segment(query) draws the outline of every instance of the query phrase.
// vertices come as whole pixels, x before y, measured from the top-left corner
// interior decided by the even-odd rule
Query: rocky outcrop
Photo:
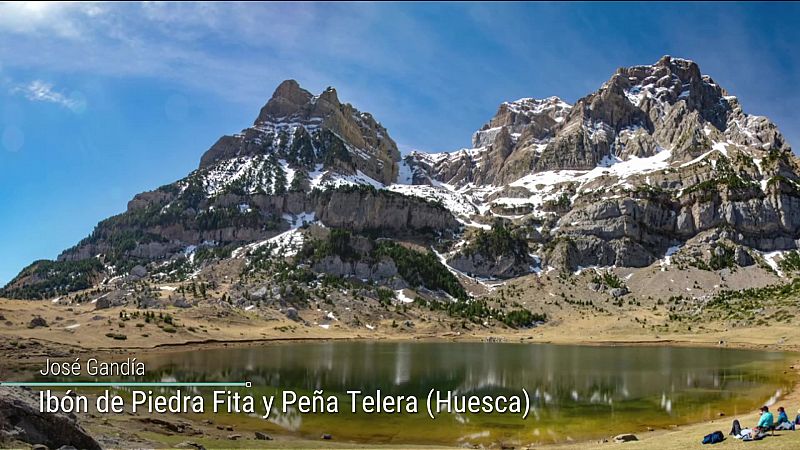
[[[546,264],[574,271],[579,267],[613,265],[631,267],[644,267],[663,257],[667,249],[679,242],[687,241],[704,232],[721,230],[721,238],[729,239],[738,245],[763,251],[795,249],[800,243],[800,197],[784,193],[774,188],[765,194],[758,191],[749,196],[742,196],[728,190],[713,188],[709,191],[672,199],[667,196],[656,198],[638,198],[634,196],[610,199],[587,198],[576,204],[556,222],[557,229],[556,240],[560,237],[568,237],[572,247],[552,246],[553,251],[546,257]],[[753,260],[743,248],[737,254],[736,261],[742,266],[753,265]]]
[[[316,215],[322,223],[329,227],[346,229],[356,232],[372,230],[390,230],[398,235],[406,235],[410,233],[439,232],[453,233],[462,226],[451,213],[442,206],[398,194],[377,190],[356,188],[323,192],[316,196]]]
[[[0,445],[4,442],[11,444],[21,442],[31,445],[43,445],[49,448],[59,448],[63,446],[69,446],[80,449],[95,450],[100,450],[101,446],[80,426],[74,416],[57,413],[39,413],[38,401],[31,391],[20,388],[3,387],[0,391]]]
[[[454,268],[469,275],[484,278],[499,278],[503,279],[521,276],[531,272],[534,262],[527,242],[520,234],[518,230],[511,230],[502,220],[496,220],[489,231],[479,230],[466,242],[464,246],[448,258],[448,264]]]
[[[487,256],[481,253],[474,253],[468,254],[460,253],[447,260],[449,266],[470,276],[482,278],[505,279],[521,276],[531,272],[530,268],[534,261],[529,261],[527,266],[519,263],[513,255],[503,255],[496,257]]]
[[[440,205],[417,198],[367,187],[344,187],[309,194],[292,192],[281,195],[225,195],[203,200],[192,207],[176,212],[171,218],[163,213],[163,208],[181,202],[181,196],[168,196],[151,203],[132,202],[131,209],[122,215],[100,223],[91,236],[78,245],[59,256],[62,261],[79,261],[99,255],[113,255],[143,262],[168,258],[173,255],[184,252],[187,247],[212,243],[219,245],[250,242],[269,238],[289,229],[288,217],[308,216],[330,227],[347,229],[356,232],[367,231],[390,232],[394,235],[406,235],[418,233],[455,233],[461,226],[451,213]],[[121,255],[117,244],[123,235],[135,237]],[[239,205],[247,205],[247,211]]]
[[[398,276],[397,268],[393,260],[385,257],[377,261],[364,260],[352,261],[343,260],[339,255],[331,255],[313,263],[312,270],[316,272],[344,278],[354,278],[360,280],[367,280],[380,283],[387,283]],[[397,289],[403,287],[402,285],[396,285]]]
[[[455,152],[451,154],[439,154],[430,156],[420,152],[413,152],[405,159],[408,165],[422,168],[414,183],[427,184],[431,178],[460,186],[470,183],[481,184],[500,184],[512,181],[530,171],[542,150],[553,137],[568,115],[572,107],[556,96],[545,99],[526,98],[501,104],[495,116],[473,135],[473,150]]]
[[[549,266],[560,270],[573,271],[582,268],[596,266],[644,267],[651,264],[660,257],[643,245],[628,238],[624,238],[607,241],[591,236],[567,235],[557,237],[546,248],[542,263],[545,267]]]
[[[478,131],[473,135],[473,147],[477,148],[487,146],[492,144],[496,135],[502,131],[514,136],[519,136],[522,141],[527,141],[533,139],[544,139],[551,135],[555,127],[568,116],[571,106],[556,96],[545,99],[524,98],[513,102],[508,102],[501,104],[495,116]]]

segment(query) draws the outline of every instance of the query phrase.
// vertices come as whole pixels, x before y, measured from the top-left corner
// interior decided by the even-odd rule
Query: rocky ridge
[[[202,157],[198,169],[175,183],[135,196],[124,213],[101,222],[88,238],[59,256],[59,262],[36,262],[7,286],[3,295],[26,297],[36,285],[52,296],[123,276],[146,277],[177,261],[193,261],[197,252],[223,259],[248,254],[263,245],[286,250],[281,256],[304,255],[301,247],[311,245],[305,230],[310,224],[377,239],[406,240],[430,252],[456,276],[470,278],[510,278],[552,270],[571,272],[587,267],[643,267],[655,264],[679,264],[710,269],[754,265],[774,268],[784,252],[797,248],[800,241],[800,169],[790,147],[773,123],[764,117],[745,114],[740,104],[692,61],[665,56],[654,64],[620,69],[596,91],[570,104],[556,97],[502,103],[494,117],[472,136],[473,148],[447,153],[412,152],[402,159],[387,130],[370,115],[340,101],[331,87],[316,97],[291,80],[281,83],[251,126],[238,134],[221,138]],[[396,270],[384,257],[364,266],[330,253],[306,263],[317,273],[397,283]]]
[[[529,234],[533,249],[547,267],[569,270],[592,266],[644,267],[663,259],[668,250],[699,240],[710,244],[729,239],[743,263],[763,259],[763,254],[797,248],[800,235],[797,196],[798,167],[796,158],[775,125],[766,118],[745,114],[740,104],[692,61],[665,56],[653,65],[621,68],[599,90],[569,105],[556,98],[537,101],[528,99],[502,104],[494,118],[475,134],[474,148],[443,154],[412,153],[404,160],[412,169],[414,183],[437,185],[447,191],[467,198],[480,212],[470,220],[498,216],[506,218]],[[704,259],[709,257],[712,247],[706,246]]]

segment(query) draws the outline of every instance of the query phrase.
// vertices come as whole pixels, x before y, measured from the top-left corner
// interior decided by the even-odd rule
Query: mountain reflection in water
[[[414,395],[423,400],[431,388],[463,395],[519,395],[523,387],[532,395],[531,416],[524,422],[517,416],[475,416],[454,414],[450,420],[425,423],[422,411],[416,418],[391,416],[353,417],[346,406],[340,408],[345,414],[322,417],[292,413],[270,418],[281,429],[314,433],[307,426],[336,427],[343,439],[355,442],[428,443],[476,443],[510,439],[522,442],[547,442],[613,432],[615,426],[631,428],[655,427],[712,417],[726,407],[732,414],[738,409],[750,409],[789,386],[780,369],[787,358],[786,354],[725,349],[628,346],[611,347],[489,343],[379,342],[358,341],[278,344],[244,348],[226,348],[168,353],[147,358],[148,379],[191,381],[251,381],[255,388],[277,392],[284,389],[309,392],[316,390],[346,398],[346,391],[357,389],[369,394],[379,390],[388,395]],[[365,431],[347,432],[360,422]],[[606,426],[612,416],[614,423]]]

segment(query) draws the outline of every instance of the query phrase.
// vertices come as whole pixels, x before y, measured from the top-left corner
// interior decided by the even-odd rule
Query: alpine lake
[[[607,438],[622,433],[636,433],[716,418],[722,413],[732,419],[780,397],[792,387],[794,381],[785,369],[797,355],[789,353],[713,348],[654,346],[598,346],[465,342],[421,342],[314,341],[286,343],[271,343],[258,346],[179,350],[140,356],[147,365],[147,374],[138,381],[211,382],[251,381],[251,388],[228,388],[255,397],[257,414],[213,414],[207,411],[200,418],[244,430],[315,440],[328,433],[336,442],[360,444],[477,446],[484,445],[525,445]],[[426,410],[426,399],[431,389],[458,397],[522,397],[522,409],[529,414],[501,413],[442,412],[431,419]],[[262,418],[261,396],[275,396],[280,405],[284,389],[310,397],[322,391],[324,397],[337,396],[339,413],[300,413],[294,405],[282,412],[277,404],[267,419]],[[351,395],[347,391],[360,391],[365,395],[416,397],[418,413],[351,413]],[[192,389],[192,395],[209,395],[217,387]],[[527,405],[521,389],[527,392]]]

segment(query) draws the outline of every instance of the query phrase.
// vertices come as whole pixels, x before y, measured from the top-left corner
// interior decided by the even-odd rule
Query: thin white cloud
[[[418,29],[414,21],[401,12],[393,13],[394,38],[381,44],[370,38],[381,12],[376,6],[364,3],[355,9],[346,4],[297,3],[241,4],[144,2],[116,4],[57,3],[52,7],[35,4],[0,4],[0,39],[14,39],[14,46],[0,46],[0,60],[15,69],[47,71],[53,73],[89,73],[95,75],[158,77],[220,94],[235,101],[249,101],[270,94],[276,83],[286,78],[296,78],[313,91],[334,84],[341,89],[352,78],[348,72],[376,70],[396,76],[418,76],[418,71],[402,62],[406,59],[424,57],[429,71],[440,53],[431,48],[434,40],[429,30]]]
[[[19,94],[32,101],[53,103],[61,106],[76,112],[82,111],[85,107],[85,101],[77,96],[68,96],[53,89],[53,84],[38,80],[34,80],[26,85],[14,87],[11,92]]]
[[[45,33],[59,38],[78,39],[82,37],[83,24],[86,19],[91,20],[103,12],[103,8],[100,4],[92,3],[57,2],[2,2],[0,6],[0,29],[20,35],[31,35],[39,33]]]

